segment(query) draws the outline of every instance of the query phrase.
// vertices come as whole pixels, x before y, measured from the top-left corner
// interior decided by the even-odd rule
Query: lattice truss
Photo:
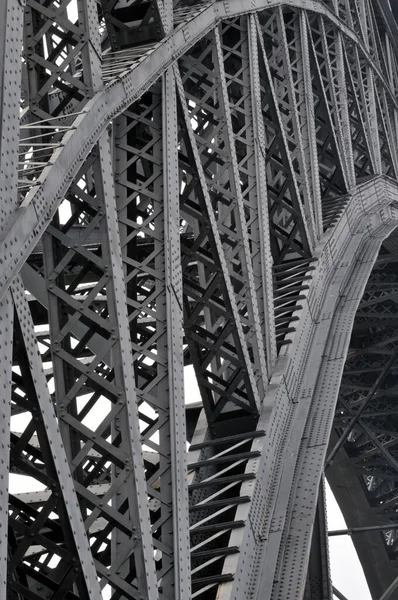
[[[396,234],[386,240],[376,262],[357,312],[334,419],[334,427],[326,469],[333,485],[336,477],[359,478],[360,490],[358,497],[359,510],[353,513],[342,490],[337,494],[360,557],[365,565],[372,559],[363,544],[365,534],[365,543],[383,542],[381,549],[385,560],[391,560],[391,572],[396,570],[398,540],[397,531],[398,484],[397,480],[398,458],[397,450],[396,401],[398,340],[396,323],[397,313],[396,306],[398,295],[397,266],[398,239]],[[383,592],[380,581],[370,579],[371,590],[376,598]],[[398,581],[391,592],[396,592]]]
[[[0,537],[0,597],[9,600],[114,600],[280,598],[302,598],[311,539],[297,553],[307,557],[300,586],[283,581],[285,536],[271,552],[266,568],[258,557],[271,532],[279,530],[271,501],[257,522],[256,507],[278,487],[272,477],[264,489],[260,469],[282,470],[268,445],[272,394],[287,358],[296,352],[295,341],[304,327],[301,309],[318,272],[319,250],[353,204],[357,188],[380,179],[392,186],[398,175],[398,52],[392,16],[385,2],[363,0],[218,2],[90,0],[3,0],[0,4],[0,41],[5,65],[0,77],[0,271],[1,374]],[[376,264],[358,314],[333,428],[362,481],[370,506],[377,506],[377,523],[396,524],[397,472],[395,408],[397,257],[387,244]],[[188,405],[191,390],[183,388],[184,366],[194,370],[201,399],[201,407]],[[396,559],[396,528],[383,532],[387,555]],[[326,549],[323,507],[311,526]],[[313,579],[307,584],[306,599],[319,600]],[[333,598],[326,564],[323,598]]]

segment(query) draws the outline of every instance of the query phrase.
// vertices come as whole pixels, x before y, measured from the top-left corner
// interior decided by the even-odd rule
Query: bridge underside
[[[398,575],[397,532],[398,485],[396,393],[397,387],[397,294],[398,238],[396,234],[392,234],[383,244],[369,279],[356,315],[336,409],[326,465],[326,474],[352,535],[353,542],[363,567],[373,597],[380,598],[386,588]]]
[[[345,451],[341,450],[332,466],[328,469],[327,478],[344,517],[348,529],[366,529],[362,531],[350,533],[357,554],[363,568],[372,598],[380,598],[388,586],[394,581],[398,574],[398,565],[397,560],[390,556],[383,532],[377,529],[377,525],[385,525],[394,521],[387,521],[379,518],[378,514],[370,505],[364,489],[364,484],[360,477],[357,470],[351,466],[350,461]],[[338,436],[331,435],[331,445],[338,441]],[[375,527],[374,531],[365,531],[370,527]]]
[[[4,0],[0,7],[0,47],[6,59],[0,87],[0,600],[333,600],[328,557],[328,534],[324,508],[323,473],[328,477],[345,517],[375,600],[393,598],[397,585],[398,479],[396,380],[398,364],[398,241],[393,232],[398,224],[398,32],[385,0],[292,0],[286,4],[277,0],[227,1]],[[201,401],[191,405],[190,388],[184,390],[184,366],[194,370]]]

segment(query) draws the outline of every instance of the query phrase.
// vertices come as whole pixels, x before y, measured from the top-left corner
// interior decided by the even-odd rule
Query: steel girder
[[[398,53],[393,22],[385,1],[252,0],[249,7],[237,0],[201,2],[78,0],[7,0],[1,6],[0,44],[6,68],[0,76],[1,102],[0,322],[2,363],[1,554],[1,599],[139,599],[332,599],[323,494],[318,492],[331,431],[330,481],[342,455],[361,483],[366,517],[350,524],[354,506],[340,497],[350,527],[385,526],[377,540],[384,550],[379,559],[381,578],[374,582],[369,554],[357,547],[372,589],[386,599],[394,593],[395,511],[394,402],[395,237],[381,245],[398,224]],[[193,365],[204,410],[184,406],[183,365]],[[338,394],[356,312],[351,348],[364,343],[368,351],[351,350]],[[377,522],[369,522],[374,499],[378,503]],[[13,484],[22,475],[22,490]],[[9,474],[11,487],[6,511]]]

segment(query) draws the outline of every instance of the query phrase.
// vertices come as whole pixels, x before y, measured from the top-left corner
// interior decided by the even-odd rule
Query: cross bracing
[[[72,599],[219,600],[318,600],[344,596],[331,584],[323,483],[324,471],[340,503],[374,599],[394,598],[398,587],[396,559],[396,341],[395,325],[398,198],[398,31],[387,0],[260,0],[242,1],[3,0],[0,38],[4,67],[1,77],[0,182],[1,453],[0,458],[0,598],[13,600]],[[200,406],[192,405],[183,381],[186,366],[193,368],[201,397]]]

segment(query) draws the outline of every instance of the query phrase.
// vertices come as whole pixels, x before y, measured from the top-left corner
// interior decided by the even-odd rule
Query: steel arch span
[[[4,67],[0,75],[0,422],[0,600],[331,600],[345,597],[332,586],[327,537],[347,532],[328,532],[323,489],[324,472],[340,504],[375,600],[393,599],[398,591],[397,542],[398,479],[396,381],[398,361],[398,236],[398,31],[388,0],[198,0],[3,0],[0,4],[0,46]],[[193,404],[190,383],[184,391],[184,367],[194,371],[201,401]]]

